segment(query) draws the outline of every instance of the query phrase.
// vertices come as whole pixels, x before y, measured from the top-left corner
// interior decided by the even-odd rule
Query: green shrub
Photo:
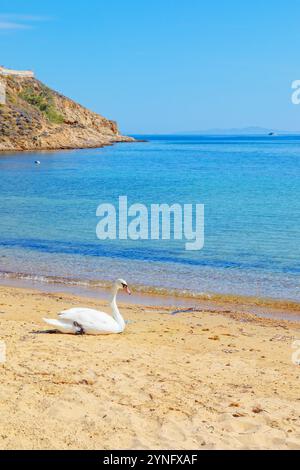
[[[49,121],[56,124],[62,124],[64,121],[64,119],[62,115],[58,113],[56,109],[53,107],[48,107],[45,113]]]
[[[63,116],[56,110],[54,105],[53,100],[50,89],[44,86],[40,89],[36,90],[32,87],[28,87],[23,91],[19,95],[21,98],[31,105],[35,107],[45,114],[45,115],[49,121],[56,124],[60,124],[64,122]]]

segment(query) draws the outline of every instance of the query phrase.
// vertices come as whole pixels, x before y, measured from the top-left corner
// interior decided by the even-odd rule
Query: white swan
[[[121,289],[125,290],[130,295],[131,293],[128,287],[127,282],[122,279],[118,279],[114,284],[112,290],[112,297],[110,303],[112,312],[112,316],[108,315],[107,313],[87,308],[73,308],[62,312],[58,314],[60,318],[59,320],[48,319],[44,318],[45,322],[55,327],[55,329],[62,333],[77,334],[90,334],[94,335],[103,334],[113,334],[122,333],[125,328],[125,322],[117,307],[116,300],[117,293]]]

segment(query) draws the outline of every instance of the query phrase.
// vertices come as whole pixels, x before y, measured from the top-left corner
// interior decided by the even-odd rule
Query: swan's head
[[[119,279],[115,282],[115,286],[116,286],[118,290],[123,290],[128,293],[127,294],[131,295],[131,292],[126,281],[123,279]]]

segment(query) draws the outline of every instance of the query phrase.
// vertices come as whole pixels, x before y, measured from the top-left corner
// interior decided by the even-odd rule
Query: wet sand
[[[293,343],[300,338],[300,323],[260,318],[248,312],[242,313],[225,303],[214,309],[180,312],[179,306],[150,306],[120,303],[120,309],[128,323],[124,334],[107,336],[75,336],[45,333],[49,328],[42,321],[43,317],[55,318],[58,311],[75,306],[84,306],[107,310],[106,301],[55,292],[49,293],[25,289],[2,286],[0,290],[0,340],[5,341],[7,352],[6,362],[0,365],[0,449],[300,449],[300,368],[292,362]]]

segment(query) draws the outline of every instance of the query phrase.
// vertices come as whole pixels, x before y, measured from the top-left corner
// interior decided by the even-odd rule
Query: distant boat
[[[38,160],[36,160],[35,163],[36,165],[40,165],[42,163]]]
[[[275,132],[271,132],[267,135],[270,136],[276,136],[276,133]]]

